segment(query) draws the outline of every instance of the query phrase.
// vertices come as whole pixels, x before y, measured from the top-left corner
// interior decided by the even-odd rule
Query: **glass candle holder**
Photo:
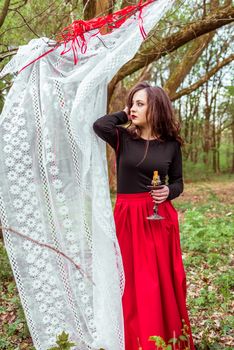
[[[158,176],[158,171],[154,171],[153,178],[153,179],[150,186],[146,186],[152,190],[156,190],[162,188],[163,188],[164,185],[161,182],[159,174]],[[165,218],[163,217],[158,214],[158,205],[155,203],[154,202],[153,213],[151,216],[147,217],[148,220],[161,220]]]

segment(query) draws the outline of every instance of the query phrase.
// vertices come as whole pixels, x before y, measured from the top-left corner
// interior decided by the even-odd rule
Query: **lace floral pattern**
[[[4,173],[0,177],[0,214],[3,225],[12,227],[26,237],[27,239],[4,230],[6,244],[35,348],[39,350],[47,349],[54,344],[57,334],[67,331],[77,345],[76,349],[89,350],[100,348],[115,350],[123,350],[124,346],[121,301],[124,285],[123,269],[116,236],[109,193],[105,148],[105,144],[93,135],[92,124],[97,118],[105,113],[106,87],[108,82],[123,64],[135,54],[142,40],[138,27],[130,20],[119,29],[100,38],[94,37],[90,41],[86,54],[79,57],[79,65],[74,67],[72,54],[68,52],[66,58],[59,55],[64,48],[59,48],[50,55],[36,62],[18,74],[10,91],[0,121],[0,145],[2,152],[0,159],[0,166]],[[31,61],[48,49],[44,39],[36,39],[19,49],[18,53],[2,71],[2,75],[20,70],[27,60]],[[172,0],[159,0],[144,10],[145,21],[145,30],[149,31],[155,23],[172,4]],[[83,269],[79,270],[57,251],[62,252]],[[56,251],[47,248],[42,244],[52,246]]]

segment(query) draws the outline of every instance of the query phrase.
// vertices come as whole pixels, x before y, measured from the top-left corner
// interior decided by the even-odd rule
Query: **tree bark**
[[[113,1],[111,0],[100,0],[102,1],[97,1],[96,6],[96,15],[97,17],[105,15],[112,12],[113,8]]]
[[[121,8],[123,8],[130,5],[135,5],[136,4],[138,0],[123,0],[122,3]]]
[[[94,18],[96,14],[96,5],[97,1],[95,0],[83,0],[84,12],[84,20],[88,20]]]

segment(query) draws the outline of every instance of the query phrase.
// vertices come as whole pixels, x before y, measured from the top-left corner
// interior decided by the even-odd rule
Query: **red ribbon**
[[[95,18],[86,21],[82,20],[76,20],[68,26],[63,29],[56,37],[56,45],[51,49],[47,51],[22,68],[20,72],[33,63],[37,61],[41,58],[52,52],[56,49],[63,44],[64,45],[64,49],[61,53],[62,56],[71,50],[73,51],[74,61],[75,66],[78,62],[78,50],[83,54],[87,51],[87,40],[84,34],[94,30],[98,30],[90,36],[89,41],[93,36],[97,36],[101,31],[101,29],[108,28],[107,34],[113,30],[120,27],[128,18],[134,14],[139,11],[139,15],[138,18],[140,31],[142,35],[143,39],[145,39],[147,35],[144,29],[143,24],[142,11],[144,7],[156,1],[157,0],[149,0],[143,3],[142,4],[142,0],[140,0],[137,5],[128,6],[112,14],[107,15],[102,17]],[[71,42],[71,46],[67,50],[67,43]]]

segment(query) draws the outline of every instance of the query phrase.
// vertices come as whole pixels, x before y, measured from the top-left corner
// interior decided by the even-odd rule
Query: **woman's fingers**
[[[159,203],[165,201],[167,197],[165,196],[166,197],[158,198],[153,198],[153,200],[155,203]]]
[[[167,193],[163,194],[157,195],[152,195],[153,199],[158,200],[163,199],[168,197]]]
[[[156,201],[157,200],[152,201],[156,204],[160,204],[162,203],[167,199],[162,199],[164,200],[158,200]]]
[[[151,195],[156,198],[159,198],[166,195],[167,197],[169,193],[169,188],[166,186],[164,186],[164,188],[157,190],[153,190],[151,191]]]
[[[163,203],[166,199],[167,198],[163,198],[163,199],[158,200],[160,199],[158,199],[154,200],[153,198],[153,202],[157,204]]]
[[[153,190],[151,191],[151,195],[153,199],[156,204],[159,204],[166,200],[169,194],[169,188],[166,186],[165,186],[162,188],[157,190]]]
[[[156,197],[160,198],[159,197],[167,195],[168,192],[166,191],[164,192],[156,193],[152,193],[152,196]]]

